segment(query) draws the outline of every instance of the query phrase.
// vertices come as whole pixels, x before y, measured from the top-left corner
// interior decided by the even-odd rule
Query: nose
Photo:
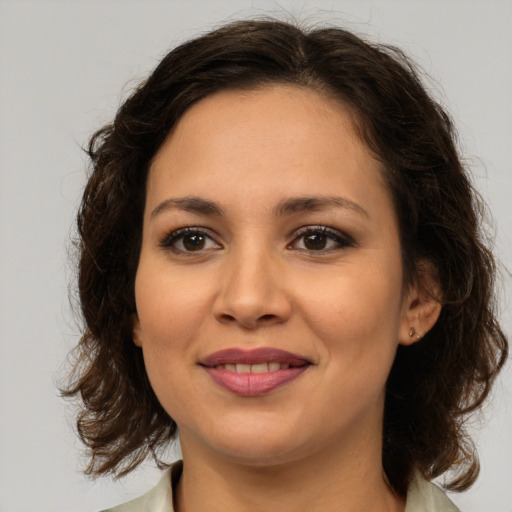
[[[287,321],[291,314],[292,308],[289,296],[285,291],[286,278],[281,265],[277,258],[263,251],[253,252],[237,255],[233,254],[231,258],[226,259],[222,273],[219,277],[220,281],[220,289],[213,306],[214,317],[221,323],[238,325],[245,329],[253,330],[260,327],[278,324]]]

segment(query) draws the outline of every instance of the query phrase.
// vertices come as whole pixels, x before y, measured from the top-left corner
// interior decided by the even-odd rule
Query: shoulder
[[[168,468],[163,474],[158,484],[140,497],[101,512],[174,512],[173,505],[173,488],[181,476],[182,468],[182,461],[178,461]],[[432,483],[424,479],[418,472],[410,485],[408,491],[406,507],[404,512],[461,512],[451,501],[442,490]]]
[[[417,472],[409,487],[405,512],[462,512],[452,502],[442,490],[434,484],[426,480]]]
[[[182,462],[178,461],[169,467],[163,474],[158,484],[143,495],[133,500],[103,511],[101,512],[173,512],[173,496],[172,498],[173,487],[180,478],[182,469]]]

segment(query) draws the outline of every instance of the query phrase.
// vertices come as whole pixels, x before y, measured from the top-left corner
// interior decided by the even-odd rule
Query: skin
[[[134,341],[142,348],[148,375],[159,401],[179,427],[185,469],[176,491],[175,506],[179,512],[266,510],[297,511],[344,510],[404,511],[405,500],[394,495],[386,485],[381,462],[381,434],[386,381],[399,343],[411,344],[410,328],[425,334],[436,321],[440,306],[425,293],[425,280],[432,286],[433,277],[425,275],[405,289],[397,221],[391,196],[384,182],[380,165],[355,134],[350,114],[340,103],[311,91],[289,86],[276,86],[250,91],[226,91],[207,97],[187,111],[158,152],[149,171],[142,246],[135,287],[137,316],[134,320]],[[262,396],[243,397],[219,387],[198,363],[214,351],[230,348],[274,347],[297,354],[313,363],[297,379]],[[287,200],[314,196],[343,198],[341,205],[329,203],[312,209],[303,205],[276,214],[276,207]],[[223,211],[191,211],[190,203],[169,201],[192,196],[214,202]],[[306,226],[327,226],[331,230],[327,236],[303,232]],[[176,236],[176,230],[192,226],[200,235]],[[310,241],[320,241],[321,250],[312,249]]]

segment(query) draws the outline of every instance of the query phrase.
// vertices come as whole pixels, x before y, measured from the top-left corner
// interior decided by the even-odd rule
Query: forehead
[[[246,135],[257,136],[264,142],[264,131],[272,138],[279,134],[279,140],[290,139],[296,135],[308,135],[313,138],[325,137],[327,131],[331,134],[333,129],[340,129],[345,142],[355,138],[360,143],[356,133],[356,115],[351,108],[335,98],[308,88],[294,85],[273,84],[245,90],[223,90],[207,96],[191,106],[178,121],[163,144],[162,149],[172,141],[183,143],[182,136],[189,138],[193,130],[196,139],[203,137],[208,141],[214,142],[217,132],[210,129],[223,126],[223,136],[227,135],[226,128],[231,124],[233,136],[239,134],[241,129]]]
[[[190,108],[176,125],[154,158],[148,181],[148,200],[157,199],[170,192],[177,195],[190,194],[227,194],[230,190],[239,195],[249,195],[260,187],[267,188],[267,195],[274,193],[283,195],[326,194],[336,185],[358,195],[382,194],[385,187],[380,164],[357,135],[353,115],[341,102],[308,89],[295,86],[277,85],[246,91],[223,91],[207,97]]]

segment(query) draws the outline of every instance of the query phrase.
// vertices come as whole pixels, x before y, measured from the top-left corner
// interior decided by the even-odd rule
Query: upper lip
[[[309,360],[301,356],[283,350],[267,347],[249,350],[245,349],[232,348],[221,350],[213,353],[200,361],[200,364],[207,367],[213,367],[226,364],[249,364],[249,365],[267,362],[272,362],[287,363],[291,366],[301,366],[312,363]]]

